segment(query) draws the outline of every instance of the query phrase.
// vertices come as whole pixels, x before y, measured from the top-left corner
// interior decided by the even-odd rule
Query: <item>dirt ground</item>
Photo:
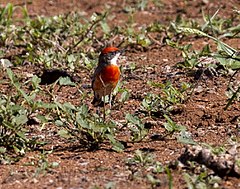
[[[127,159],[134,156],[135,151],[139,149],[144,151],[151,152],[156,160],[164,165],[176,161],[184,150],[184,145],[171,138],[153,140],[153,136],[161,136],[164,132],[163,124],[164,120],[163,115],[157,115],[154,121],[158,124],[152,126],[147,138],[143,141],[138,143],[127,143],[127,148],[121,153],[111,151],[107,145],[95,151],[88,151],[75,144],[66,143],[66,141],[56,135],[56,128],[52,127],[43,129],[40,134],[45,136],[49,143],[44,150],[54,150],[48,156],[48,162],[58,162],[59,166],[44,174],[34,177],[32,176],[35,171],[34,166],[26,165],[37,160],[39,152],[35,151],[29,153],[14,164],[8,165],[0,165],[0,189],[35,188],[54,188],[58,189],[67,188],[104,188],[109,183],[114,183],[116,188],[153,188],[144,176],[133,178],[133,171],[126,163]],[[229,78],[221,76],[216,78],[206,78],[197,84],[203,88],[201,92],[194,92],[189,100],[183,103],[172,117],[175,122],[186,126],[195,141],[210,144],[214,146],[225,144],[231,136],[239,137],[238,119],[240,115],[240,107],[238,101],[226,110],[223,110],[227,102],[226,92]],[[136,62],[137,68],[133,75],[125,72],[123,77],[124,87],[130,91],[130,98],[121,109],[113,109],[111,115],[113,119],[120,123],[124,118],[124,112],[139,113],[142,99],[148,92],[157,93],[159,89],[148,86],[147,81],[163,82],[170,79],[172,83],[194,82],[194,79],[186,74],[173,74],[180,71],[173,66],[182,60],[181,52],[166,45],[158,45],[146,51],[138,50],[127,51],[125,55],[126,61],[119,64],[127,64],[127,62]],[[232,10],[240,10],[240,4],[238,0],[194,0],[190,1],[166,0],[161,0],[161,9],[150,5],[145,10],[137,12],[134,16],[136,27],[156,21],[167,23],[175,19],[178,13],[187,18],[198,20],[202,19],[201,9],[212,14],[220,7],[219,15],[225,18],[232,14]],[[106,6],[112,7],[111,14],[115,16],[111,25],[123,24],[128,19],[122,8],[136,1],[124,1],[66,0],[34,0],[30,1],[18,0],[1,0],[0,4],[11,2],[18,6],[26,3],[30,16],[34,17],[38,15],[50,16],[67,13],[71,11],[80,11],[89,17],[95,12],[102,12]],[[89,77],[79,70],[79,75],[83,78],[77,87],[62,87],[58,93],[58,97],[63,101],[70,101],[77,105],[81,94],[77,92],[78,87],[91,82]],[[187,188],[183,176],[181,168],[171,169],[173,181],[173,188]],[[224,177],[221,182],[219,188],[235,189],[240,187],[240,179],[235,177]],[[210,42],[209,40],[190,37],[183,43],[191,43],[197,49]],[[158,178],[162,183],[155,188],[168,188],[168,177],[164,174],[158,174]],[[240,50],[240,40],[237,38],[224,41],[236,49]],[[30,67],[21,67],[19,73],[20,77],[30,72],[35,72],[36,68]],[[239,82],[240,73],[234,76]],[[90,99],[85,102],[90,105]]]

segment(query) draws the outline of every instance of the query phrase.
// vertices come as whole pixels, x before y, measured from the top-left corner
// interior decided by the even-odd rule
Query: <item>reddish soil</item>
[[[170,162],[176,161],[183,151],[184,145],[169,137],[152,140],[151,136],[164,134],[165,130],[162,124],[165,120],[161,114],[154,118],[155,125],[151,128],[147,138],[143,142],[135,143],[127,143],[127,147],[122,153],[112,152],[107,144],[96,151],[88,151],[76,144],[68,143],[57,135],[55,126],[44,128],[40,133],[35,127],[31,128],[35,134],[44,135],[49,144],[44,147],[45,150],[54,150],[48,156],[48,162],[58,162],[59,166],[35,177],[36,166],[26,165],[31,162],[38,163],[40,152],[36,151],[30,152],[16,163],[9,165],[0,165],[0,189],[35,188],[92,188],[96,187],[103,188],[112,181],[116,188],[151,188],[152,186],[146,178],[146,170],[140,171],[138,167],[132,167],[126,164],[127,159],[134,156],[135,149],[149,151],[154,155],[155,159],[165,165]],[[229,78],[220,76],[213,78],[206,77],[197,84],[204,89],[200,92],[194,92],[190,98],[180,106],[172,118],[175,122],[186,126],[188,131],[192,133],[193,139],[197,142],[207,143],[215,146],[225,144],[230,137],[239,137],[238,120],[240,113],[239,102],[235,102],[228,110],[223,110],[227,102],[226,91]],[[123,79],[124,87],[130,91],[132,97],[120,108],[114,107],[111,113],[112,119],[121,124],[125,112],[138,113],[144,116],[140,111],[140,106],[142,99],[147,92],[159,93],[160,89],[149,86],[146,81],[163,82],[169,80],[176,85],[183,82],[195,82],[192,76],[185,74],[173,74],[181,71],[173,66],[178,62],[182,61],[181,52],[166,45],[157,45],[153,48],[143,51],[139,49],[129,49],[125,55],[127,61],[121,64],[127,65],[129,61],[136,63],[137,68],[131,73],[123,73]],[[202,20],[201,9],[212,14],[220,7],[219,15],[225,18],[229,18],[233,9],[240,10],[239,0],[215,0],[211,1],[203,0],[188,1],[168,0],[162,0],[160,8],[156,8],[151,2],[146,10],[137,12],[134,16],[136,27],[158,21],[165,24],[174,20],[179,13],[187,18]],[[128,18],[122,9],[129,4],[134,4],[135,1],[99,1],[91,0],[85,1],[69,0],[58,0],[54,1],[42,0],[27,1],[21,0],[1,0],[1,4],[11,2],[17,5],[24,5],[26,1],[30,16],[42,15],[49,16],[67,13],[71,11],[80,11],[90,16],[95,12],[102,12],[107,5],[112,7],[111,14],[115,16],[112,21],[112,25],[123,24]],[[83,78],[77,87],[63,87],[57,91],[60,101],[71,102],[78,105],[81,95],[77,90],[82,85],[90,82],[90,77],[80,70],[78,74]],[[173,178],[173,188],[187,188],[183,175],[183,170],[179,168],[171,170]],[[222,178],[219,188],[227,188],[231,189],[240,188],[240,180],[234,177]],[[192,43],[197,50],[210,41],[188,37],[183,43]],[[18,68],[15,72],[20,78],[29,72],[35,74],[36,68],[31,66]],[[168,179],[165,173],[156,176],[161,182],[160,188],[168,188]],[[225,41],[236,49],[240,49],[240,42],[238,38]],[[87,89],[90,95],[86,102],[90,106],[91,89]],[[240,72],[235,77],[236,81],[240,79]],[[119,136],[129,135],[123,131]],[[141,175],[133,175],[138,171]],[[168,66],[172,75],[169,75]]]

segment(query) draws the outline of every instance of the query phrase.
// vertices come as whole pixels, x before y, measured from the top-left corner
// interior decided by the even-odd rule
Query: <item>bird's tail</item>
[[[94,95],[94,99],[93,99],[92,103],[95,107],[100,106],[101,106],[102,100],[102,99],[97,97],[97,96]]]

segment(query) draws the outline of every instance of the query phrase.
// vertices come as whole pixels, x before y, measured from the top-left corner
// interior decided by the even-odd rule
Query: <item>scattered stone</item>
[[[204,88],[201,86],[197,86],[194,90],[194,92],[199,94],[200,93],[204,91]]]
[[[5,69],[9,67],[12,67],[14,65],[7,59],[0,59],[1,66]]]
[[[187,146],[184,152],[179,158],[180,162],[181,162],[187,166],[189,161],[194,161],[200,164],[202,164],[211,169],[218,175],[224,177],[222,176],[227,176],[240,177],[240,169],[239,165],[240,153],[237,152],[237,148],[234,148],[236,147],[230,149],[230,152],[228,151],[224,153],[216,154],[213,153],[211,149],[197,145],[197,146]]]

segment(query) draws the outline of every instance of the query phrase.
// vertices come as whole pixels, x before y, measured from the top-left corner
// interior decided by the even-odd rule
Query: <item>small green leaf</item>
[[[72,54],[71,54],[67,56],[67,59],[68,63],[71,63],[76,61],[77,57],[76,57]]]
[[[13,145],[13,148],[16,153],[19,153],[20,151],[20,150],[17,146]]]
[[[64,86],[75,86],[77,85],[73,82],[71,80],[69,77],[60,77],[59,80],[59,85]]]
[[[103,30],[104,33],[107,34],[110,32],[110,28],[106,22],[101,22],[101,26]]]
[[[218,47],[217,45],[218,49],[218,51],[222,51],[226,53],[228,56],[232,56],[236,51],[231,48],[224,43],[220,41],[216,41],[219,43],[217,43]]]
[[[81,114],[85,116],[88,114],[88,109],[87,104],[86,106],[85,104],[81,106],[80,109]]]
[[[89,124],[86,120],[85,118],[84,120],[80,112],[79,111],[76,115],[76,121],[79,125],[79,126],[83,128],[87,128],[88,129],[90,127]]]
[[[15,80],[14,74],[13,73],[11,69],[7,68],[7,71],[6,69],[8,76],[13,83]]]
[[[25,124],[28,120],[27,116],[25,115],[18,115],[20,116],[16,116],[13,120],[17,126]]]
[[[71,137],[71,136],[67,130],[63,129],[58,131],[58,135],[62,137],[67,139]]]
[[[163,123],[165,129],[169,132],[173,132],[174,130],[172,126],[173,125],[171,125],[168,123]]]
[[[162,182],[158,179],[154,178],[151,174],[147,174],[147,178],[150,183],[154,186],[160,185],[161,183]]]
[[[148,47],[151,43],[151,42],[148,37],[147,37],[143,34],[141,34],[137,36],[137,43],[144,47]]]
[[[232,60],[234,61],[231,61],[230,66],[231,69],[236,70],[240,69],[240,61],[236,60]]]
[[[192,139],[190,134],[189,133],[185,131],[181,131],[179,136],[177,138],[178,142],[180,142],[184,144],[189,144],[193,145],[198,144],[194,141],[192,140],[194,139]]]
[[[35,89],[39,87],[39,83],[41,82],[41,78],[40,78],[35,75],[34,75],[31,80],[34,90]]]
[[[63,126],[65,124],[60,120],[56,120],[55,123],[57,126]]]
[[[109,139],[112,144],[112,149],[117,152],[122,152],[124,149],[124,145],[122,143],[115,139],[113,135],[109,134],[107,134],[107,138]]]
[[[56,108],[56,104],[52,103],[47,103],[43,102],[40,100],[36,101],[38,102],[34,102],[37,104],[35,104],[38,108],[51,109]]]
[[[73,110],[76,110],[76,107],[72,104],[69,102],[65,102],[63,105],[65,108]]]
[[[6,148],[4,147],[0,147],[0,153],[5,153],[6,152]]]
[[[208,44],[204,46],[200,54],[202,55],[200,56],[206,56],[210,54],[211,52],[211,50],[209,44]]]
[[[37,116],[36,114],[36,118],[41,122],[39,123],[47,123],[49,118],[48,118],[45,116],[39,114]]]
[[[25,140],[25,141],[29,141],[28,140],[26,137],[24,132],[17,132],[16,134],[21,138]]]
[[[125,119],[129,122],[135,125],[139,125],[140,124],[140,120],[136,117],[128,113],[127,115],[126,113]]]
[[[128,100],[130,95],[128,91],[124,91],[121,95],[120,100],[119,101],[123,103],[124,102]]]

